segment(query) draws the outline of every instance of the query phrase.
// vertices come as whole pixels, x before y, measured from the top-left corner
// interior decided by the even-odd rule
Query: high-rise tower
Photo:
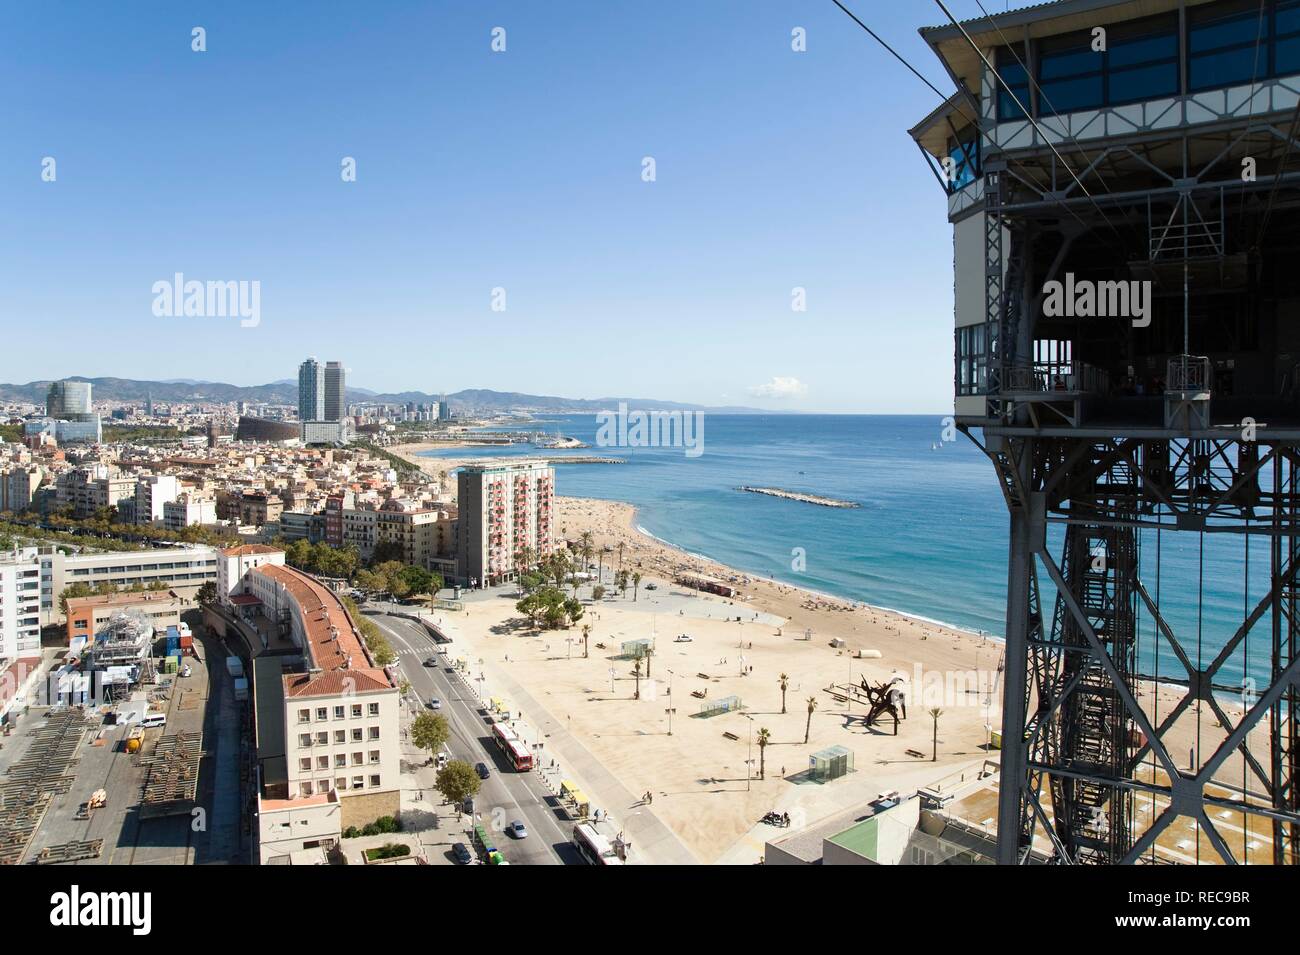
[[[325,384],[322,366],[314,357],[306,360],[300,365],[298,379],[299,390],[298,407],[299,419],[304,422],[324,420],[325,406]]]

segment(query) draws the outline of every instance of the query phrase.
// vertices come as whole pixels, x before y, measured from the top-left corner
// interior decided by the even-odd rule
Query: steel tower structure
[[[1181,861],[1300,864],[1300,654],[1300,271],[1293,266],[1300,240],[1300,58],[1290,54],[1300,8],[1294,0],[1059,0],[1036,7],[921,31],[959,90],[911,132],[948,193],[956,247],[956,426],[978,444],[993,464],[1010,516],[999,860],[1006,865],[1045,858],[1064,864]],[[1206,547],[1227,559],[1241,621],[1232,633],[1203,627]],[[1175,627],[1160,600],[1176,590],[1196,601],[1194,625]],[[1072,316],[1055,307],[1073,290],[1094,299],[1072,298]],[[1166,554],[1178,550],[1201,557],[1172,566]],[[1169,842],[1191,820],[1192,844]],[[1136,305],[1145,289],[1151,296],[1145,315]]]

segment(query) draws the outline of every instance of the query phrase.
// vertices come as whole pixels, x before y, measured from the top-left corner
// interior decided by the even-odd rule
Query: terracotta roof
[[[305,627],[306,650],[314,673],[284,676],[286,696],[337,695],[350,689],[354,691],[392,688],[393,684],[383,670],[375,666],[345,607],[335,594],[309,575],[292,568],[275,565],[263,565],[250,571],[267,576],[282,586],[297,604]],[[334,676],[339,677],[336,682],[326,678]],[[353,682],[343,682],[350,677]]]
[[[224,556],[231,557],[257,555],[258,554],[268,554],[281,552],[282,549],[266,545],[254,544],[246,544],[226,549],[221,552]]]
[[[384,669],[368,668],[343,669],[313,674],[291,674],[284,677],[286,696],[296,698],[310,696],[335,696],[387,690],[392,688]]]

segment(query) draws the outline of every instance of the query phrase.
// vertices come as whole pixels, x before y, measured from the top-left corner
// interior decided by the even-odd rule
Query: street
[[[401,669],[422,704],[435,697],[443,704],[438,712],[447,719],[452,736],[447,744],[452,756],[474,765],[483,761],[493,770],[475,799],[477,822],[487,828],[499,849],[510,864],[581,864],[581,859],[571,844],[572,825],[559,808],[559,803],[535,772],[516,772],[507,762],[491,737],[489,724],[474,694],[450,671],[446,658],[436,654],[436,645],[422,625],[400,617],[367,614],[391,640]],[[519,841],[502,831],[505,826],[517,819],[526,823],[528,837]],[[422,760],[407,741],[403,753],[414,762]],[[425,798],[441,801],[442,797],[435,791],[426,791]],[[423,662],[432,656],[439,662],[436,667],[424,667]]]

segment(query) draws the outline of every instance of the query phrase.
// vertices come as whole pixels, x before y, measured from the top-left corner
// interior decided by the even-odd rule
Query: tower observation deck
[[[989,456],[1010,515],[1002,776],[998,818],[1000,862],[1018,863],[1043,854],[1061,863],[1201,862],[1296,865],[1300,852],[1300,300],[1300,0],[1058,0],[1021,10],[921,30],[958,90],[911,131],[946,194],[955,247],[955,424]],[[1210,591],[1234,626],[1209,626]]]

